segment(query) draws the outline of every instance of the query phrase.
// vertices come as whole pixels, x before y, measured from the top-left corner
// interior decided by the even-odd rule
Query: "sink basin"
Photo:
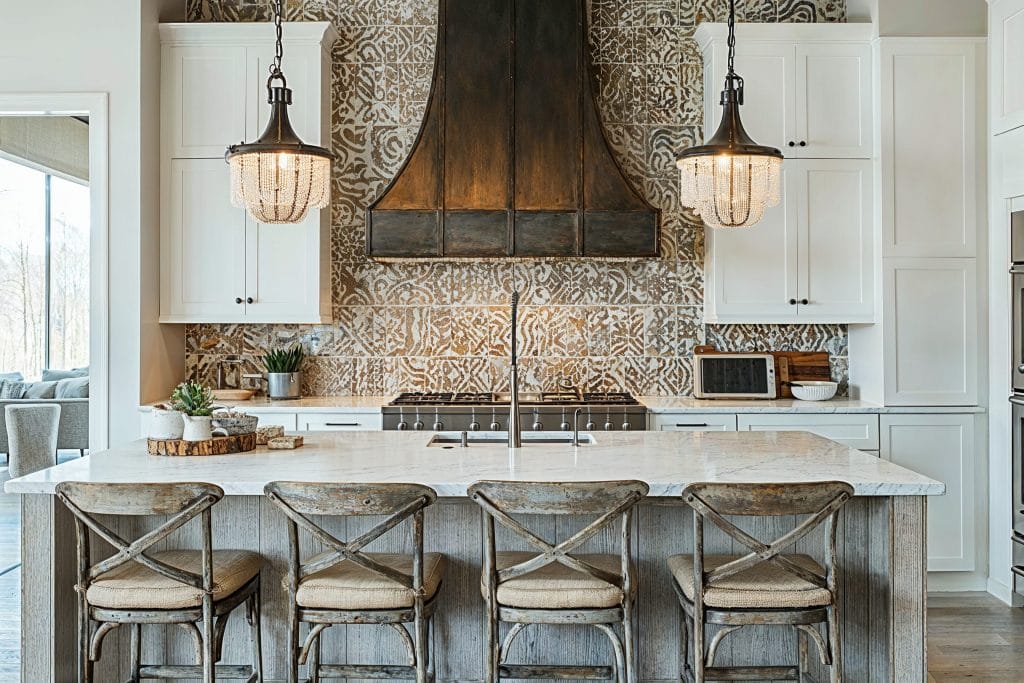
[[[572,432],[555,431],[557,432],[523,432],[521,436],[523,445],[536,444],[560,444],[571,445],[573,440]],[[470,447],[478,445],[507,445],[508,440],[506,432],[471,432],[467,435]],[[448,448],[461,447],[462,439],[462,432],[441,432],[433,434],[427,445],[429,447],[435,447]],[[579,433],[579,441],[581,445],[592,444],[596,442],[595,438],[590,433]]]

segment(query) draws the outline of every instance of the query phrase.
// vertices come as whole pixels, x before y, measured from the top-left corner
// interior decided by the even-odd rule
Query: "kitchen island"
[[[287,540],[284,518],[261,496],[264,485],[273,480],[376,482],[415,482],[433,487],[442,499],[427,511],[426,547],[450,557],[437,617],[438,680],[481,681],[483,664],[483,605],[479,589],[481,534],[479,509],[464,496],[467,486],[480,478],[543,481],[641,479],[650,485],[650,495],[636,514],[635,551],[639,567],[639,672],[641,680],[678,680],[679,611],[664,560],[671,554],[692,551],[691,514],[677,496],[691,482],[796,482],[837,478],[854,486],[856,498],[844,508],[840,529],[846,681],[922,681],[925,677],[925,497],[943,493],[942,483],[807,432],[682,433],[664,432],[597,433],[586,445],[526,443],[513,453],[502,444],[428,445],[434,434],[421,432],[323,432],[306,434],[306,445],[298,451],[258,451],[230,456],[170,458],[147,456],[144,441],[97,453],[7,483],[6,490],[23,496],[23,680],[73,680],[75,629],[73,522],[52,493],[60,481],[133,482],[205,481],[221,486],[228,496],[214,508],[214,547],[256,550],[270,560],[262,581],[265,676],[268,681],[284,679],[285,607],[280,583],[285,567]],[[606,663],[609,656],[602,634],[571,626],[557,637],[533,626],[519,637],[511,657],[528,650],[530,661]],[[750,628],[729,636],[718,652],[721,663],[787,664],[796,656],[795,637],[784,629]],[[370,662],[401,657],[401,644],[392,632],[361,627],[332,627],[325,636],[325,653],[345,653],[354,661]],[[144,658],[188,662],[193,651],[184,631],[150,628],[144,636]],[[111,634],[96,679],[124,680],[128,633]],[[537,517],[529,525],[555,541],[568,537],[586,521]],[[245,661],[248,642],[240,619],[228,625],[224,662]],[[744,527],[755,535],[772,536],[794,526],[793,518],[749,519]],[[343,537],[357,534],[373,524],[373,519],[327,522],[328,529]],[[387,535],[370,550],[408,551],[409,534]],[[119,522],[122,534],[136,536],[154,523],[127,518]],[[601,534],[584,549],[589,553],[614,550],[617,540]],[[733,552],[732,543],[724,536],[709,534],[708,552]],[[180,547],[196,542],[198,535],[188,528],[170,542]],[[797,546],[799,551],[821,556],[814,537]]]

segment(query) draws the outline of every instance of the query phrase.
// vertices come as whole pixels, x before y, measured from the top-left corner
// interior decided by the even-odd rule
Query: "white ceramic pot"
[[[210,440],[213,436],[212,429],[212,416],[197,416],[183,415],[184,427],[182,439],[191,442]]]
[[[168,440],[182,439],[184,426],[183,414],[179,411],[154,408],[151,414],[149,433],[149,437],[153,439]]]

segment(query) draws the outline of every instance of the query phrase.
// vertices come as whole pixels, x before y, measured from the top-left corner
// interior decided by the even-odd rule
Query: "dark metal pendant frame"
[[[244,143],[228,146],[224,159],[229,160],[235,156],[249,154],[276,153],[317,156],[333,160],[335,156],[331,151],[323,147],[303,143],[293,128],[289,119],[287,108],[292,103],[292,91],[287,87],[283,74],[278,73],[271,76],[267,81],[268,103],[272,105],[271,114],[267,126],[261,136],[253,143]],[[275,79],[281,80],[282,86],[271,86]]]

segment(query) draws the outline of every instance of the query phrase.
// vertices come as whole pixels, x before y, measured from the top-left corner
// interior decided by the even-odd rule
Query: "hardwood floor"
[[[928,600],[929,662],[929,683],[1024,683],[1024,609],[1008,607],[989,595],[976,593],[933,594]],[[20,570],[17,566],[19,552],[18,533],[18,500],[16,496],[0,493],[0,682],[16,681],[18,675],[20,584]],[[7,468],[0,464],[0,484],[7,479]]]

